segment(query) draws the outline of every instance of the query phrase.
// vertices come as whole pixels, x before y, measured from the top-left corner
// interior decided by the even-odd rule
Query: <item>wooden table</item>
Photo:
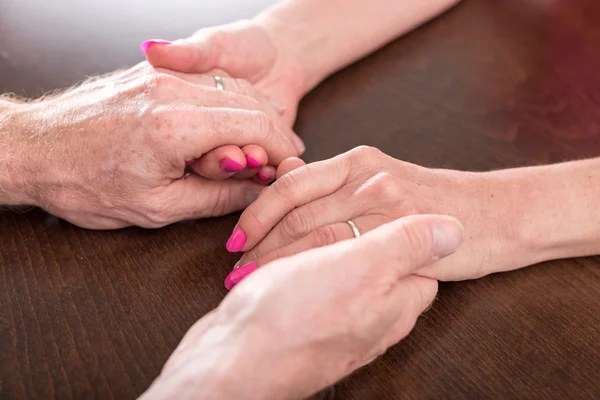
[[[398,158],[423,165],[469,170],[487,170],[600,155],[600,3],[596,0],[466,0],[458,8],[329,79],[303,100],[296,129],[307,143],[306,161],[327,158],[361,144],[371,144]],[[93,398],[133,399],[143,392],[157,375],[163,363],[191,324],[219,303],[226,293],[221,282],[236,258],[223,249],[237,216],[178,224],[156,231],[135,229],[107,232],[84,231],[35,210],[25,213],[0,211],[0,397],[4,399]],[[559,260],[475,281],[443,284],[434,307],[421,318],[414,332],[380,359],[335,387],[335,399],[535,399],[600,398],[600,258]],[[249,16],[272,1],[51,1],[1,0],[0,5],[0,90],[31,96],[142,60],[138,44],[150,37],[181,38],[201,27]]]

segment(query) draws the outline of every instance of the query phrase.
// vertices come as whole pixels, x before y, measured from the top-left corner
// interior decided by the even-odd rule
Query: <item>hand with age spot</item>
[[[263,186],[250,180],[226,179],[237,174],[247,173],[248,155],[254,154],[262,166],[268,162],[276,166],[287,157],[300,154],[290,139],[290,128],[274,125],[271,113],[257,97],[251,85],[240,80],[223,78],[229,90],[222,91],[215,88],[213,75],[187,74],[153,68],[144,62],[127,70],[86,82],[63,93],[34,102],[0,101],[1,120],[0,150],[7,156],[0,160],[4,173],[0,178],[0,204],[40,206],[51,213],[82,227],[96,229],[111,229],[134,225],[150,228],[160,227],[180,220],[222,215],[244,208],[256,198]],[[185,175],[186,163],[198,159],[190,168],[196,173]]]

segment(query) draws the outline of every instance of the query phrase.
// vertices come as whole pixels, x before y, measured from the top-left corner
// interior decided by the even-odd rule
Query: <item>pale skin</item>
[[[191,329],[166,365],[161,375],[143,397],[150,399],[190,398],[301,399],[315,393],[371,361],[410,332],[416,320],[436,296],[437,280],[422,276],[425,269],[436,269],[463,239],[463,226],[449,217],[417,216],[382,225],[355,241],[342,242],[270,263],[234,289],[217,309],[203,318]],[[261,93],[284,104],[279,110],[291,127],[300,99],[328,75],[454,5],[456,1],[415,2],[403,1],[339,1],[294,0],[283,2],[252,20],[201,30],[190,38],[170,43],[158,40],[147,48],[147,59],[153,65],[190,73],[216,70],[250,81]],[[306,168],[300,159],[284,160],[276,173],[285,179]],[[366,35],[348,42],[349,28],[358,22]],[[446,229],[431,225],[432,219],[445,221]],[[386,12],[389,23],[381,23],[381,10]],[[391,300],[390,293],[397,293],[400,297]],[[272,190],[266,189],[260,200]]]
[[[0,100],[0,205],[38,205],[53,214],[82,227],[94,229],[111,229],[134,225],[153,229],[185,219],[223,215],[243,208],[253,201],[264,186],[251,180],[226,179],[239,174],[253,175],[258,171],[274,176],[275,171],[267,163],[279,164],[282,160],[300,152],[290,138],[293,134],[285,124],[277,123],[277,113],[266,107],[259,94],[249,83],[239,79],[226,78],[227,92],[215,89],[213,75],[186,74],[154,68],[145,62],[135,67],[87,82],[58,95],[31,102]],[[259,167],[246,169],[248,154],[260,162]],[[198,160],[190,167],[195,174],[185,175],[186,162]]]
[[[410,216],[379,227],[361,238],[306,252],[269,264],[233,290],[217,309],[200,320],[191,328],[164,367],[160,376],[142,398],[147,400],[170,399],[233,399],[260,400],[303,399],[316,393],[370,362],[407,335],[412,329],[421,313],[431,304],[437,292],[437,280],[416,276],[426,265],[434,265],[459,246],[463,235],[463,229],[459,222],[447,216]]]
[[[351,242],[352,232],[344,220],[353,219],[366,237],[411,214],[439,213],[456,216],[464,225],[464,242],[455,253],[412,271],[410,276],[424,281],[472,279],[496,272],[512,270],[546,260],[600,253],[599,214],[596,207],[600,175],[598,159],[547,166],[481,173],[430,169],[396,160],[373,148],[359,148],[332,159],[309,165],[297,159],[286,160],[277,170],[278,179],[244,212],[228,245],[229,250],[246,252],[240,261],[232,296],[237,299],[241,291],[250,304],[270,291],[279,277],[303,273],[293,267],[308,255],[334,257],[332,250]],[[340,0],[286,0],[249,21],[201,30],[190,38],[149,47],[147,57],[151,64],[185,72],[202,72],[213,69],[226,71],[229,75],[246,79],[271,99],[279,99],[285,106],[282,112],[286,122],[293,124],[300,99],[327,76],[458,3],[454,1]],[[276,321],[283,308],[273,312],[273,304],[291,304],[294,312],[303,313],[303,301],[322,305],[345,286],[327,280],[328,272],[345,263],[332,257],[311,277],[311,259],[300,262],[311,284],[303,294],[302,287],[282,284],[282,292],[248,314],[244,302],[224,301],[228,310],[239,311],[244,317],[227,316],[221,308],[199,321],[173,357],[188,366],[177,370],[169,361],[163,374],[148,393],[161,398],[174,393],[203,398],[218,398],[221,393],[235,397],[238,393],[220,391],[240,387],[250,389],[241,393],[246,397],[255,386],[261,398],[303,398],[332,382],[311,376],[313,372],[341,371],[314,358],[321,352],[328,357],[328,346],[316,352],[310,347],[311,339],[299,334],[298,341],[306,340],[301,348],[307,364],[299,363],[301,370],[288,370],[284,361],[277,365],[279,345],[284,350],[297,325],[275,332],[271,329],[257,329],[258,334],[245,342],[253,345],[236,344],[235,335],[224,335],[223,343],[217,346],[205,335],[215,321],[243,321],[238,327],[214,332],[251,331],[263,306]],[[238,368],[237,357],[250,364],[258,361],[274,362],[274,372],[263,375],[259,368]],[[330,289],[327,295],[313,296],[312,286],[324,284]],[[381,263],[379,251],[363,250]],[[205,391],[193,384],[199,381],[210,382]],[[306,378],[314,383],[311,390],[302,390]],[[209,349],[229,347],[235,349],[230,353]],[[263,376],[271,377],[274,385],[264,384]],[[337,314],[324,305],[323,313]],[[410,252],[417,240],[404,249]],[[355,270],[345,268],[342,275]],[[286,296],[297,300],[287,303]]]

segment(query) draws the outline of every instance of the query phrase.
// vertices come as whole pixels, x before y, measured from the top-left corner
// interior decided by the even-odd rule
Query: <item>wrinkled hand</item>
[[[237,265],[256,263],[259,267],[273,260],[291,255],[312,248],[326,245],[352,237],[353,233],[345,221],[353,220],[363,234],[381,225],[407,215],[436,213],[455,216],[465,224],[467,240],[460,251],[445,260],[421,271],[421,275],[440,280],[460,280],[477,278],[490,273],[514,269],[529,265],[534,257],[529,253],[527,240],[519,236],[518,221],[528,221],[518,205],[525,200],[523,192],[515,183],[492,173],[473,173],[445,170],[434,170],[403,162],[388,156],[373,148],[361,147],[331,159],[304,166],[284,175],[262,193],[258,200],[245,210],[227,246],[230,251],[247,251]]]
[[[450,217],[428,215],[407,217],[379,227],[360,238],[305,252],[267,265],[235,288],[215,311],[207,315],[192,327],[165,366],[160,376],[146,395],[146,399],[174,398],[233,399],[294,399],[305,398],[336,382],[360,367],[369,363],[403,338],[412,330],[418,317],[432,303],[437,291],[437,281],[413,275],[423,267],[455,251],[462,239],[462,226]]]
[[[246,159],[237,160],[237,166],[227,159],[218,159],[219,153],[209,151],[224,145],[231,145],[251,151],[254,144],[266,150],[270,162],[276,165],[297,151],[291,141],[274,126],[269,116],[247,90],[251,85],[238,80],[225,80],[231,90],[221,92],[215,88],[212,75],[193,75],[155,70],[145,62],[130,69],[86,83],[56,97],[21,107],[19,116],[24,153],[32,155],[27,166],[32,202],[54,214],[83,227],[101,229],[110,229],[133,225],[152,228],[166,225],[179,220],[220,215],[244,208],[253,200],[262,187],[251,181],[224,180],[246,164]],[[198,174],[184,175],[187,161],[205,156],[192,167]],[[232,169],[222,168],[228,165],[236,166]],[[215,181],[202,178],[223,179]]]
[[[281,112],[288,126],[292,126],[296,116],[299,101],[304,94],[305,79],[296,55],[290,52],[284,43],[279,43],[277,38],[257,21],[240,21],[231,24],[203,29],[195,33],[192,37],[172,42],[160,40],[145,42],[143,46],[149,62],[155,66],[183,72],[204,73],[215,70],[223,71],[230,76],[247,80],[270,99],[275,108]]]

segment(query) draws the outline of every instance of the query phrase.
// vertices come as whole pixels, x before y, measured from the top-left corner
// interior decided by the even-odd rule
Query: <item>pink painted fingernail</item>
[[[187,160],[185,163],[186,167],[187,166],[193,165],[196,161],[195,158],[194,160]]]
[[[236,269],[229,273],[225,280],[224,284],[227,290],[230,290],[236,285],[257,269],[257,263],[251,263],[240,267]]]
[[[254,169],[258,168],[262,166],[262,163],[252,157],[248,155],[246,157],[247,163],[246,168],[249,169]]]
[[[172,42],[164,40],[154,39],[152,40],[148,40],[142,43],[140,46],[141,51],[145,54],[147,54],[148,48],[153,45],[168,45],[172,43]]]
[[[224,158],[226,159],[222,159],[219,163],[219,168],[224,172],[228,173],[232,173],[240,171],[244,169],[244,166],[229,158]]]
[[[257,173],[257,177],[262,180],[269,180],[273,178],[269,176],[268,176],[261,171]]]
[[[226,247],[229,252],[237,252],[241,251],[245,244],[247,240],[246,236],[242,229],[238,227],[236,227],[227,242]]]

